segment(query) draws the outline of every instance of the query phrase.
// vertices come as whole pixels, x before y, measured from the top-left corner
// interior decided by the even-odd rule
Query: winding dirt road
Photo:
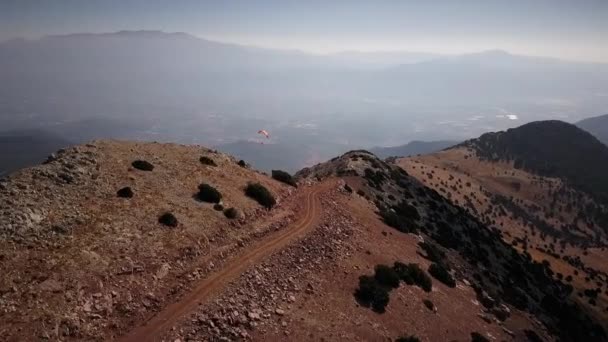
[[[158,341],[163,333],[167,331],[182,318],[193,311],[202,302],[206,301],[213,295],[219,292],[232,281],[236,279],[252,265],[257,263],[274,252],[286,246],[295,239],[300,237],[313,228],[321,212],[318,195],[329,187],[327,183],[326,184],[305,189],[306,199],[302,217],[288,227],[260,242],[234,259],[229,261],[222,269],[201,280],[192,291],[184,296],[177,302],[170,304],[144,324],[122,337],[118,341]]]

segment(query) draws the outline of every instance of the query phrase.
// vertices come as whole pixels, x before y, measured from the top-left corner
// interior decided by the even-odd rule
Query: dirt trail
[[[229,261],[220,271],[211,274],[206,278],[201,280],[191,292],[187,294],[178,301],[169,305],[159,312],[142,326],[138,327],[118,340],[120,341],[159,341],[162,333],[166,332],[180,319],[195,309],[199,304],[218,292],[231,282],[236,279],[252,265],[257,263],[277,250],[280,249],[312,228],[321,212],[318,194],[329,188],[334,182],[305,189],[306,201],[301,218],[290,226],[257,244],[234,259]]]

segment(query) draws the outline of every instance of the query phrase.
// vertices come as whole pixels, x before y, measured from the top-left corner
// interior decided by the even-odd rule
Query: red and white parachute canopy
[[[264,135],[267,139],[270,139],[270,134],[265,130],[260,130],[256,133]]]

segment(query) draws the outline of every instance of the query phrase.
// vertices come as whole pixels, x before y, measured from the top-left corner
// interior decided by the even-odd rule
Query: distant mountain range
[[[128,116],[139,118],[158,117],[172,113],[172,120],[156,120],[165,127],[177,122],[176,118],[210,113],[237,116],[245,112],[252,112],[267,120],[278,115],[294,115],[324,108],[327,112],[350,113],[364,109],[374,113],[400,110],[403,103],[409,108],[441,105],[442,110],[464,106],[483,106],[494,107],[513,102],[524,109],[538,108],[538,104],[557,99],[562,102],[584,104],[586,112],[605,109],[605,99],[596,95],[608,92],[608,64],[574,62],[545,58],[513,55],[503,51],[489,51],[458,56],[442,56],[405,52],[383,53],[362,53],[348,52],[330,55],[312,55],[300,51],[268,49],[205,40],[185,33],[166,33],[158,31],[123,31],[106,34],[76,34],[44,37],[36,40],[13,40],[0,43],[1,107],[0,125],[9,129],[31,129],[31,121],[37,121],[39,125],[98,116],[117,118]],[[314,109],[301,107],[315,103]]]
[[[342,53],[327,55],[312,55],[300,51],[268,49],[209,41],[184,33],[168,33],[157,31],[122,31],[114,33],[50,36],[34,40],[13,40],[0,43],[0,127],[14,132],[40,130],[76,143],[98,138],[113,138],[170,141],[211,145],[227,145],[231,152],[265,169],[265,164],[293,170],[354,148],[378,145],[384,138],[410,140],[464,139],[481,134],[489,128],[506,129],[516,123],[496,116],[500,111],[493,109],[506,103],[529,114],[519,119],[523,122],[547,116],[556,111],[553,101],[575,104],[581,113],[604,110],[608,104],[602,95],[608,92],[608,65],[515,55],[502,51],[488,51],[457,56],[444,56],[412,52]],[[268,146],[262,151],[245,143],[261,126],[272,131],[281,146]],[[400,150],[376,151],[380,155],[403,155],[432,152],[436,147],[416,144]],[[471,120],[471,112],[484,114],[482,120]],[[376,120],[380,112],[384,120]]]
[[[595,136],[599,140],[608,146],[608,114],[605,115],[603,115],[582,120],[576,123],[577,126],[589,132]]]

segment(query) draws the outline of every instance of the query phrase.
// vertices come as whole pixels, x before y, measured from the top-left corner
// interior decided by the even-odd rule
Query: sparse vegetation
[[[395,271],[394,269],[386,265],[379,264],[375,268],[375,273],[374,278],[375,276],[376,281],[382,285],[389,287],[396,288],[399,286],[400,277]]]
[[[135,195],[130,187],[124,187],[117,191],[117,196],[123,198],[131,198]]]
[[[481,334],[477,332],[472,332],[471,335],[471,342],[491,342],[486,337]]]
[[[543,340],[538,335],[535,331],[526,329],[525,331],[524,329],[524,333],[529,342],[543,342]]]
[[[132,166],[136,169],[144,171],[151,171],[154,169],[154,165],[144,160],[136,160],[132,162]]]
[[[447,255],[453,256],[457,251],[473,272],[466,279],[492,303],[489,310],[499,319],[503,303],[534,314],[538,313],[539,318],[555,336],[564,340],[573,340],[582,336],[587,340],[602,340],[605,335],[594,319],[582,310],[592,298],[581,289],[576,288],[582,299],[577,299],[579,306],[573,306],[568,297],[573,287],[560,283],[560,276],[552,273],[549,268],[534,262],[527,250],[541,247],[562,260],[561,255],[555,254],[559,247],[559,240],[537,228],[534,219],[544,221],[542,214],[543,208],[523,208],[530,213],[525,221],[526,239],[518,239],[500,229],[508,224],[501,217],[511,219],[508,206],[494,199],[491,189],[487,189],[472,181],[473,177],[465,172],[466,178],[454,178],[449,183],[442,180],[444,173],[419,166],[415,174],[432,175],[431,185],[445,190],[438,192],[423,186],[415,179],[395,172],[392,165],[366,166],[361,162],[356,165],[365,176],[359,194],[368,196],[374,200],[378,213],[387,224],[405,232],[418,229],[428,237],[420,247],[434,264],[429,269],[411,266],[406,263],[396,263],[393,268],[401,280],[411,285],[415,284],[427,291],[432,291],[432,281],[440,281],[449,286],[455,286],[456,282],[450,270],[452,259],[448,260]],[[570,210],[554,194],[549,194],[552,217],[562,225],[554,227],[563,234],[578,234],[574,225],[591,227],[593,212],[600,210],[600,206],[590,206],[582,215],[576,216],[576,204],[579,197],[570,194]],[[582,276],[588,278],[586,287],[590,289],[600,287],[605,291],[605,284],[596,286],[596,280],[574,258],[564,259],[567,263],[575,262]],[[554,238],[538,245],[534,237],[536,233],[542,238]],[[522,254],[504,241],[517,242],[519,248],[525,249]],[[581,236],[591,247],[595,236]],[[487,216],[479,214],[480,206],[490,208]],[[595,308],[605,310],[605,303],[598,300]],[[510,198],[517,206],[530,205],[518,202],[519,198]],[[521,192],[528,185],[524,180],[521,184]],[[447,201],[444,196],[449,192],[453,197]],[[523,216],[515,216],[513,220],[521,220]],[[387,178],[378,177],[378,170]],[[507,188],[510,177],[505,177]],[[563,244],[560,254],[565,254]],[[385,287],[374,277],[378,285]],[[568,272],[561,277],[567,279]],[[381,188],[376,185],[382,181]],[[327,171],[320,167],[320,172]],[[563,190],[551,189],[552,192]]]
[[[409,264],[404,264],[400,262],[395,262],[393,268],[401,280],[403,280],[406,284],[411,285],[416,285],[423,289],[424,291],[429,292],[432,290],[432,281],[430,277],[420,268],[418,264],[411,263]]]
[[[355,192],[360,196],[365,197],[366,195],[364,191],[360,189]]]
[[[419,245],[426,253],[429,260],[436,263],[442,263],[445,257],[445,253],[441,250],[434,244],[430,242],[426,241],[427,242],[420,242]]]
[[[395,342],[421,342],[421,341],[418,337],[411,335],[405,335],[396,339]]]
[[[271,172],[272,178],[279,181],[297,188],[297,184],[294,178],[288,173],[284,171],[280,170],[272,170]]]
[[[204,184],[199,185],[199,191],[197,195],[197,198],[201,201],[212,203],[219,203],[221,200],[222,196],[220,192],[215,188],[212,186],[208,184],[202,183]]]
[[[242,160],[239,160],[237,164],[241,167],[246,168],[247,166],[246,162],[245,161],[241,159]]]
[[[200,160],[201,164],[211,166],[217,166],[217,165],[214,160],[210,158],[205,156],[201,156],[199,160]]]
[[[239,214],[238,210],[236,209],[237,208],[231,207],[224,210],[224,215],[229,219],[234,219],[238,218]]]
[[[417,264],[404,264],[396,261],[393,267],[381,264],[375,266],[375,271],[374,276],[370,276],[364,275],[359,278],[359,287],[355,293],[357,300],[364,306],[373,308],[377,312],[382,313],[389,300],[389,294],[392,289],[399,287],[400,280],[404,281],[409,285],[416,284],[428,292],[432,289],[431,279],[421,270]]]
[[[352,193],[353,191],[353,190],[347,183],[346,185],[345,183],[344,188],[347,192]]]
[[[158,222],[166,226],[173,227],[177,227],[178,223],[178,221],[176,217],[171,213],[168,212],[163,214],[159,217]]]
[[[273,195],[266,187],[259,183],[249,183],[246,188],[245,191],[246,196],[256,200],[259,204],[269,209],[273,207],[276,203],[276,199]]]
[[[608,182],[605,176],[608,172],[608,148],[597,140],[589,133],[571,124],[559,121],[539,121],[526,124],[517,128],[501,132],[484,134],[477,139],[466,141],[463,145],[474,149],[481,158],[492,161],[501,160],[514,162],[514,167],[519,168],[545,176],[558,177],[565,179],[575,186],[583,190],[596,195],[605,200],[608,195]]]
[[[364,275],[359,277],[359,288],[356,290],[355,295],[360,304],[366,307],[371,307],[375,311],[379,313],[385,313],[385,308],[389,301],[389,293],[387,289],[377,282],[375,278],[371,276]]]
[[[379,190],[383,189],[382,188],[382,184],[386,181],[386,177],[382,171],[380,170],[375,171],[369,168],[367,168],[363,171],[365,172],[364,177],[369,181],[371,186],[376,188]],[[379,164],[378,166],[377,162],[375,167],[379,167]]]
[[[416,232],[418,227],[416,223],[413,221],[392,211],[384,209],[380,211],[380,215],[385,223],[390,226],[400,231],[405,233]]]
[[[439,264],[435,263],[434,263],[429,266],[428,272],[432,276],[449,287],[453,288],[457,285],[454,279],[447,269],[443,266]]]
[[[411,220],[419,220],[420,216],[415,206],[409,204],[405,201],[401,201],[396,205],[391,208],[399,215],[407,218]]]
[[[218,211],[222,211],[224,210],[224,206],[218,203],[214,205],[213,208],[214,210]]]
[[[429,299],[425,299],[424,298],[423,303],[427,309],[432,310],[430,311],[434,311],[435,307],[432,301],[428,300]]]

